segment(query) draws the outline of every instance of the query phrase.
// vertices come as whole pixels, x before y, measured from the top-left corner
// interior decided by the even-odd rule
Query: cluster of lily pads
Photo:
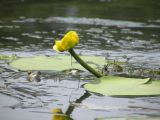
[[[71,57],[66,55],[50,56],[37,56],[29,58],[19,58],[11,62],[10,65],[11,66],[20,70],[47,70],[58,71],[62,71],[70,69],[76,69],[84,71],[87,70],[97,77],[97,79],[88,83],[84,85],[84,88],[88,91],[108,96],[116,96],[121,97],[125,96],[129,97],[154,96],[159,96],[160,94],[160,80],[154,80],[150,78],[146,78],[148,76],[143,76],[144,78],[135,78],[128,76],[130,77],[121,77],[114,74],[110,74],[110,71],[115,71],[115,73],[123,73],[127,71],[124,71],[124,70],[126,63],[120,64],[118,62],[106,60],[104,57],[98,56],[78,56],[73,49],[79,43],[79,39],[78,34],[74,31],[70,31],[61,39],[63,40],[56,41],[56,43],[53,47],[53,49],[59,52],[62,52],[67,51],[76,59],[72,61],[72,64],[70,64]],[[155,74],[159,74],[158,70],[155,71],[151,70],[145,70],[142,72],[146,72],[150,73],[151,72]],[[103,72],[105,71],[106,73]]]

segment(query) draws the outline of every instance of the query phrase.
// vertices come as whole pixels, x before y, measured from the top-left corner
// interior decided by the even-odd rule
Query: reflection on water
[[[93,55],[104,56],[108,59],[122,60],[124,55],[129,59],[129,63],[137,67],[141,66],[145,68],[150,68],[159,70],[160,66],[160,33],[159,35],[160,27],[160,5],[158,0],[150,1],[141,0],[140,2],[136,0],[134,2],[130,0],[102,0],[98,1],[94,0],[85,2],[78,0],[77,2],[69,1],[54,1],[47,0],[45,1],[39,0],[39,2],[28,0],[21,1],[15,0],[10,0],[6,1],[2,1],[0,5],[0,54],[21,57],[27,57],[37,55],[47,55],[51,56],[57,54],[51,49],[55,39],[59,39],[69,30],[75,30],[79,33],[80,39],[80,44],[76,47],[76,51],[84,55]],[[4,106],[0,106],[0,119],[6,120],[11,119],[22,120],[21,114],[32,120],[37,119],[37,114],[41,116],[38,120],[45,119],[51,120],[52,116],[51,114],[34,113],[31,111],[50,111],[54,108],[60,108],[73,118],[76,120],[92,120],[96,118],[102,118],[115,117],[119,118],[128,117],[134,117],[159,116],[160,97],[132,98],[115,98],[85,93],[84,88],[78,87],[91,80],[95,79],[94,76],[90,76],[89,73],[84,73],[79,76],[66,75],[62,73],[55,73],[51,71],[42,71],[41,78],[41,82],[31,82],[27,81],[27,72],[18,71],[8,66],[9,60],[4,59],[0,61],[0,92],[18,99],[18,103],[9,104]],[[9,111],[10,115],[8,115],[6,111]],[[65,55],[69,53],[61,53]],[[2,97],[7,100],[9,98]]]
[[[52,115],[52,120],[74,120],[68,116],[69,115],[64,114],[60,108],[54,108],[52,111],[53,117]]]

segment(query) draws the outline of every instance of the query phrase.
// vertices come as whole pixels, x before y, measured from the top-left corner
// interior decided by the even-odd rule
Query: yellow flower
[[[58,41],[56,39],[55,45],[53,47],[54,50],[61,52],[68,50],[72,48],[78,44],[79,43],[79,39],[78,34],[74,31],[69,31],[62,39]]]

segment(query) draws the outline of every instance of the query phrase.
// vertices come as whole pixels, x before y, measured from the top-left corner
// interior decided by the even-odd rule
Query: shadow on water
[[[51,49],[55,39],[59,39],[69,30],[76,30],[80,37],[80,44],[75,48],[76,52],[84,55],[105,56],[106,59],[113,60],[127,61],[130,66],[136,69],[144,68],[145,69],[154,69],[159,71],[160,66],[160,13],[160,5],[159,0],[133,0],[75,0],[60,0],[0,0],[0,55],[23,57],[42,55],[52,56],[58,54]],[[54,108],[61,108],[68,115],[77,120],[92,120],[97,118],[104,119],[113,118],[140,117],[146,117],[159,116],[159,113],[160,97],[134,98],[122,98],[102,96],[89,93],[79,86],[95,78],[87,73],[79,77],[68,75],[61,73],[57,75],[51,71],[42,71],[42,78],[41,82],[27,82],[27,72],[18,71],[10,67],[9,64],[10,60],[6,59],[0,59],[0,93],[2,93],[18,99],[17,104],[11,99],[11,104],[6,105],[5,101],[9,101],[9,99],[2,95],[0,97],[3,101],[0,107],[0,119],[6,120],[11,119],[21,120],[27,118],[25,119],[35,120],[37,118],[37,114],[40,116],[38,119],[42,120],[46,119],[51,120],[52,116],[51,114],[39,114],[30,111],[49,112]],[[61,54],[69,54],[65,52]]]

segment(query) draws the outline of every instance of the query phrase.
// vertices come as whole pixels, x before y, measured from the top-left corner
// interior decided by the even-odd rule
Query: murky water
[[[135,0],[135,2],[113,0],[89,1],[85,2],[81,1],[73,2],[40,1],[24,1],[11,0],[1,2],[0,7],[0,54],[7,55],[12,55],[16,54],[19,57],[26,57],[38,55],[48,55],[52,56],[56,54],[60,54],[51,49],[55,39],[59,39],[69,30],[75,30],[79,33],[80,39],[80,44],[74,49],[79,53],[86,55],[94,55],[105,56],[109,59],[114,59],[119,60],[124,59],[123,56],[127,56],[130,60],[130,63],[135,66],[142,66],[145,68],[156,69],[160,69],[160,8],[158,0],[148,2],[144,1],[139,2]],[[0,93],[2,93],[13,97],[5,97],[4,95],[0,95],[1,102],[0,105],[0,119],[6,120],[10,119],[14,119],[18,120],[23,119],[37,120],[46,119],[51,120],[53,116],[49,113],[54,108],[60,108],[65,112],[71,115],[72,118],[76,120],[92,120],[98,118],[110,118],[145,117],[159,117],[160,109],[160,97],[130,98],[116,98],[89,94],[80,86],[82,85],[90,80],[94,80],[96,78],[88,73],[82,74],[79,76],[65,75],[61,73],[57,75],[51,71],[42,71],[42,82],[30,82],[26,81],[27,76],[27,72],[19,72],[10,67],[7,60],[0,60]],[[78,99],[81,103],[75,103]],[[67,52],[63,54],[68,54]],[[5,102],[10,100],[10,102]]]

